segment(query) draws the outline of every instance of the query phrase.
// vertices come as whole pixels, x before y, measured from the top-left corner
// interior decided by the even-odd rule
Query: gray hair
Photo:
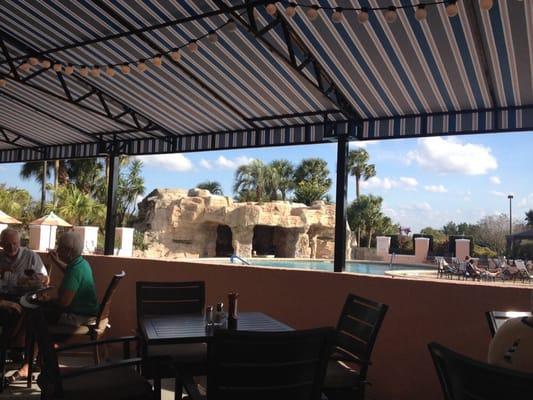
[[[20,242],[20,234],[18,230],[11,228],[7,228],[1,231],[0,236],[0,241],[4,240],[7,236],[12,235],[16,235],[16,236]]]
[[[74,232],[70,231],[65,233],[59,238],[59,242],[62,246],[71,250],[73,254],[73,259],[81,255],[84,249],[84,245],[80,235]]]

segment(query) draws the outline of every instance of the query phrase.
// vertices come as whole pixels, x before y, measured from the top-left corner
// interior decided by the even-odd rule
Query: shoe
[[[10,384],[18,382],[27,380],[27,376],[22,376],[19,371],[16,371],[14,374],[8,377],[7,378],[8,383]]]

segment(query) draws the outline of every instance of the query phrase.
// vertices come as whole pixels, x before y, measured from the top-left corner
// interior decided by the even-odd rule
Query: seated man
[[[533,373],[533,317],[522,317],[520,318],[512,318],[506,321],[497,331],[489,347],[488,358],[488,362],[495,365],[528,373]]]
[[[0,253],[0,271],[4,279],[7,278],[6,272],[9,272],[8,284],[15,285],[26,282],[31,278],[25,271],[30,270],[35,271],[31,274],[44,283],[48,283],[48,273],[40,257],[30,249],[25,247],[20,247],[20,236],[19,232],[11,228],[7,228],[0,233],[0,245],[3,249]]]
[[[79,235],[73,232],[66,232],[59,239],[57,251],[50,251],[50,258],[64,274],[56,297],[50,297],[50,292],[44,292],[39,295],[39,300],[46,302],[42,306],[48,322],[53,325],[64,327],[77,327],[94,322],[98,309],[95,284],[91,268],[87,261],[82,257],[83,243]],[[26,379],[28,372],[28,364],[24,364],[12,377],[11,381]]]

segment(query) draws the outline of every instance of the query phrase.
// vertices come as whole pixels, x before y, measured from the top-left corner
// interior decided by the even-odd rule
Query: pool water
[[[263,259],[259,260],[255,259],[247,259],[252,265],[268,267],[289,268],[294,268],[327,271],[333,271],[333,264],[331,261],[301,260],[277,260]],[[420,269],[435,270],[431,268],[413,265],[397,264],[393,264],[392,267],[386,263],[358,262],[346,261],[346,272],[361,273],[375,275],[384,275],[385,271],[389,271],[422,270]]]

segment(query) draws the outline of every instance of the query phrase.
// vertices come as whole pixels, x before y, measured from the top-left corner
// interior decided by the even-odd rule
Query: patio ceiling
[[[427,19],[416,21],[413,8],[398,9],[398,20],[387,24],[383,11],[370,11],[368,23],[358,24],[355,11],[345,11],[342,23],[332,23],[332,10],[320,10],[316,21],[309,20],[306,7],[297,6],[294,18],[284,16],[288,1],[277,2],[279,11],[275,17],[268,15],[264,6],[268,1],[220,0],[190,1],[132,1],[36,2],[12,0],[3,3],[0,15],[0,78],[7,82],[0,90],[0,162],[10,162],[97,156],[102,153],[149,154],[323,142],[345,134],[358,140],[488,132],[533,130],[533,2],[513,0],[496,2],[490,11],[481,11],[477,0],[458,0],[459,15],[449,18],[444,3],[427,7]],[[379,7],[378,1],[301,1],[299,5],[318,4],[323,7]],[[161,68],[148,61],[154,56],[185,45],[195,39],[200,48],[194,52],[184,47],[179,62],[164,54]],[[30,57],[51,60],[52,66],[35,66],[25,72],[21,67]],[[82,76],[79,66],[101,66],[101,76]],[[78,66],[72,75],[53,71],[53,63]],[[419,4],[419,0],[392,0],[385,5],[406,6]],[[146,59],[147,71],[141,74],[133,64]],[[207,35],[216,29],[219,38],[216,44],[209,42]],[[120,65],[129,62],[132,70],[127,75],[120,72]],[[107,76],[105,66],[115,64],[116,76]],[[237,31],[229,32],[229,18],[237,22]]]

